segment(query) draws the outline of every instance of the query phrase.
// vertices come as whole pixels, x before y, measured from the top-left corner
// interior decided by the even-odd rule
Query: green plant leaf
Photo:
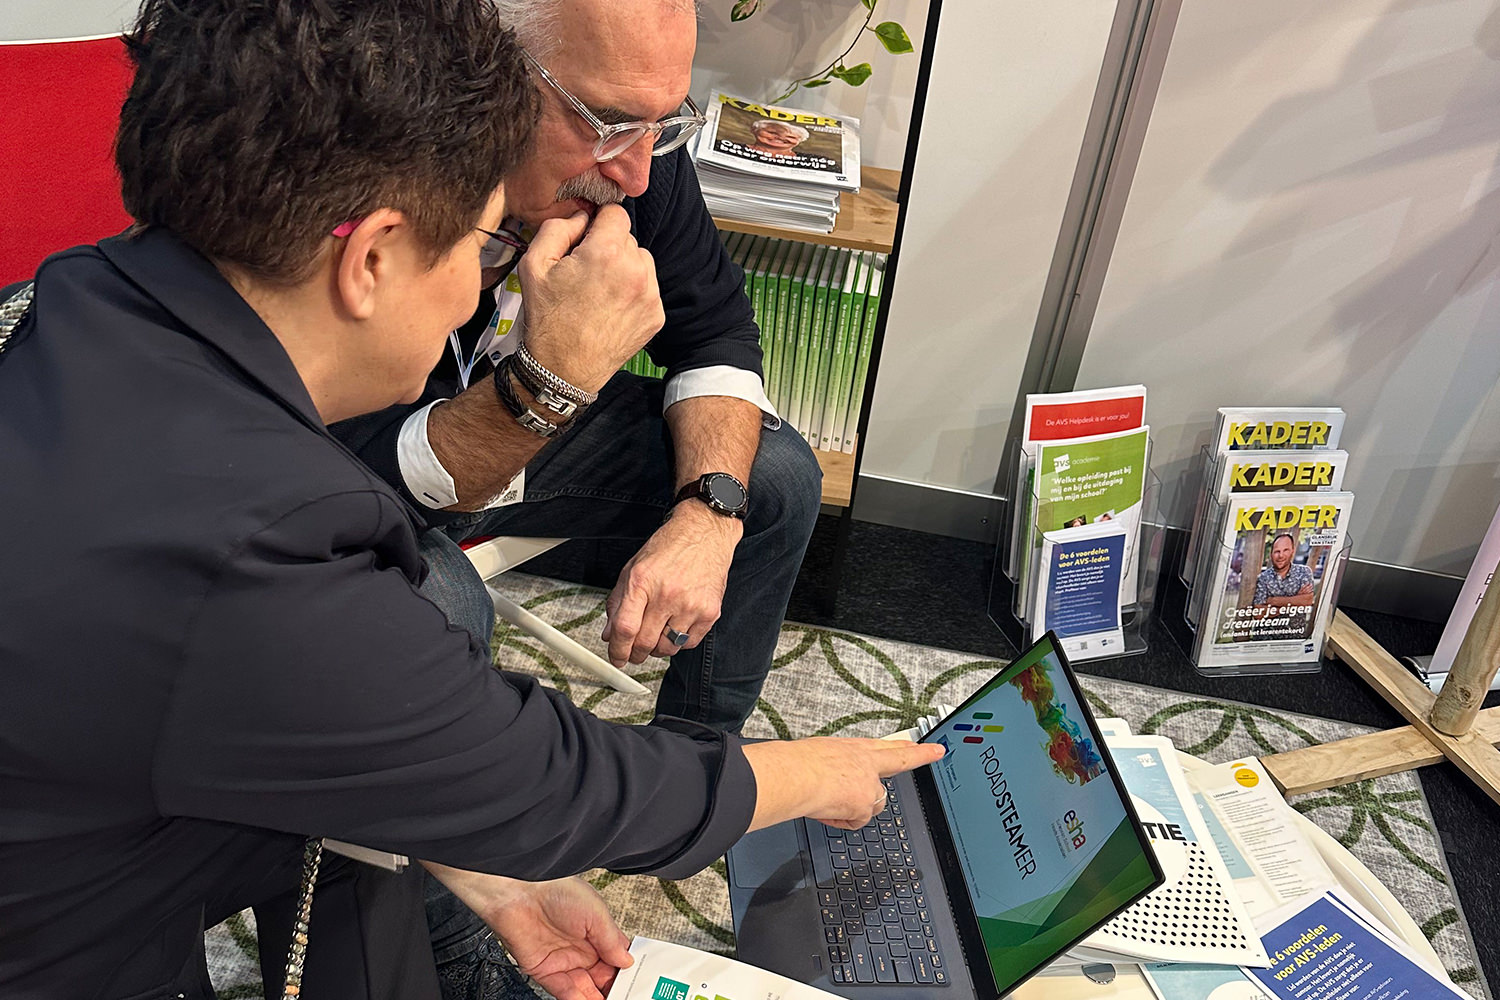
[[[761,0],[736,0],[732,7],[730,16],[732,22],[740,21],[748,18],[756,13]]]
[[[879,24],[873,29],[888,52],[896,55],[913,51],[913,46],[903,27],[899,23],[888,21]]]
[[[859,86],[866,82],[872,73],[872,66],[866,62],[850,67],[840,66],[831,71],[830,75],[842,80],[850,86]]]
[[[863,5],[872,12],[875,8],[877,0],[862,0]]]
[[[805,88],[812,88],[826,86],[832,81],[826,77],[824,78],[808,81],[801,85]]]

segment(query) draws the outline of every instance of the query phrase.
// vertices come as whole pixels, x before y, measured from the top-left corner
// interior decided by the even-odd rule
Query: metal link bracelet
[[[515,354],[520,366],[518,374],[522,376],[523,384],[530,386],[528,379],[551,391],[552,395],[571,401],[580,408],[587,407],[597,400],[597,394],[584,391],[572,385],[539,363],[526,347],[523,340],[518,346]]]
[[[513,353],[502,358],[496,365],[493,378],[497,396],[502,406],[517,422],[523,429],[540,437],[549,438],[556,436],[568,427],[572,414],[577,412],[577,406],[565,400],[568,417],[559,423],[551,422],[530,407],[520,398],[511,382],[512,376],[531,392],[541,404],[540,395],[522,378],[515,364],[516,355]]]

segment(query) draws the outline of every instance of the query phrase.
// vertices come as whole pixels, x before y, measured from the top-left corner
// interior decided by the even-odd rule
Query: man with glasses
[[[510,217],[486,254],[491,282],[419,401],[337,429],[346,442],[413,501],[436,529],[423,541],[432,573],[425,589],[456,623],[486,638],[494,622],[491,601],[455,542],[491,535],[642,540],[609,596],[603,637],[616,666],[671,656],[656,704],[657,712],[737,732],[753,709],[772,657],[791,589],[819,508],[821,471],[804,440],[778,419],[763,389],[757,328],[739,270],[729,259],[707,212],[685,147],[704,122],[688,95],[696,36],[696,13],[688,0],[500,0],[501,15],[517,32],[543,95],[543,111],[534,154],[508,182]],[[616,320],[624,305],[603,293],[587,301],[553,302],[537,296],[511,272],[529,226],[585,212],[594,231],[626,227],[650,254],[666,320],[660,329],[641,330]],[[668,372],[664,383],[616,372],[643,345]],[[524,406],[526,384],[551,387],[553,406]],[[637,287],[646,275],[613,282]]]
[[[792,587],[819,510],[821,472],[806,442],[778,419],[762,387],[759,335],[739,270],[729,259],[705,206],[685,146],[702,127],[703,117],[688,98],[697,16],[690,0],[496,0],[501,18],[521,40],[544,100],[531,158],[506,178],[508,219],[485,251],[490,282],[418,402],[333,428],[336,433],[422,511],[431,526],[421,542],[430,570],[423,590],[456,622],[484,641],[493,629],[493,606],[457,542],[490,535],[643,539],[609,597],[604,637],[615,665],[671,655],[656,704],[657,713],[736,732],[752,711],[772,659]],[[624,251],[596,294],[559,302],[524,284],[513,270],[530,226],[586,212],[592,237],[632,234],[655,265],[644,274]],[[516,985],[497,943],[456,900],[429,881],[428,917],[448,999],[500,995]],[[642,346],[668,371],[665,383],[618,372]],[[661,289],[654,326],[634,319]],[[527,387],[547,393],[551,408]]]

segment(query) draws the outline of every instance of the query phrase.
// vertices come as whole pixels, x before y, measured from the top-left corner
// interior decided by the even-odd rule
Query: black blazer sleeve
[[[702,729],[693,735],[602,722],[529,678],[496,671],[466,632],[449,625],[442,611],[417,592],[399,568],[381,564],[382,538],[405,530],[395,501],[374,491],[339,494],[313,501],[267,526],[225,560],[193,621],[153,764],[153,785],[161,812],[338,838],[461,868],[536,880],[602,867],[680,877],[707,866],[744,833],[755,806],[754,780],[738,740]]]

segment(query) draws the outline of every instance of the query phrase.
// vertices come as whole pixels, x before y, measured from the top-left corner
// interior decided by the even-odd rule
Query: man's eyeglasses
[[[652,136],[652,156],[659,156],[679,148],[695,135],[706,124],[706,118],[688,96],[681,107],[687,112],[655,122],[636,121],[613,124],[605,123],[585,104],[561,85],[542,64],[528,53],[523,53],[545,82],[571,105],[574,110],[594,129],[598,136],[593,152],[596,162],[605,162],[622,154],[645,136]]]

